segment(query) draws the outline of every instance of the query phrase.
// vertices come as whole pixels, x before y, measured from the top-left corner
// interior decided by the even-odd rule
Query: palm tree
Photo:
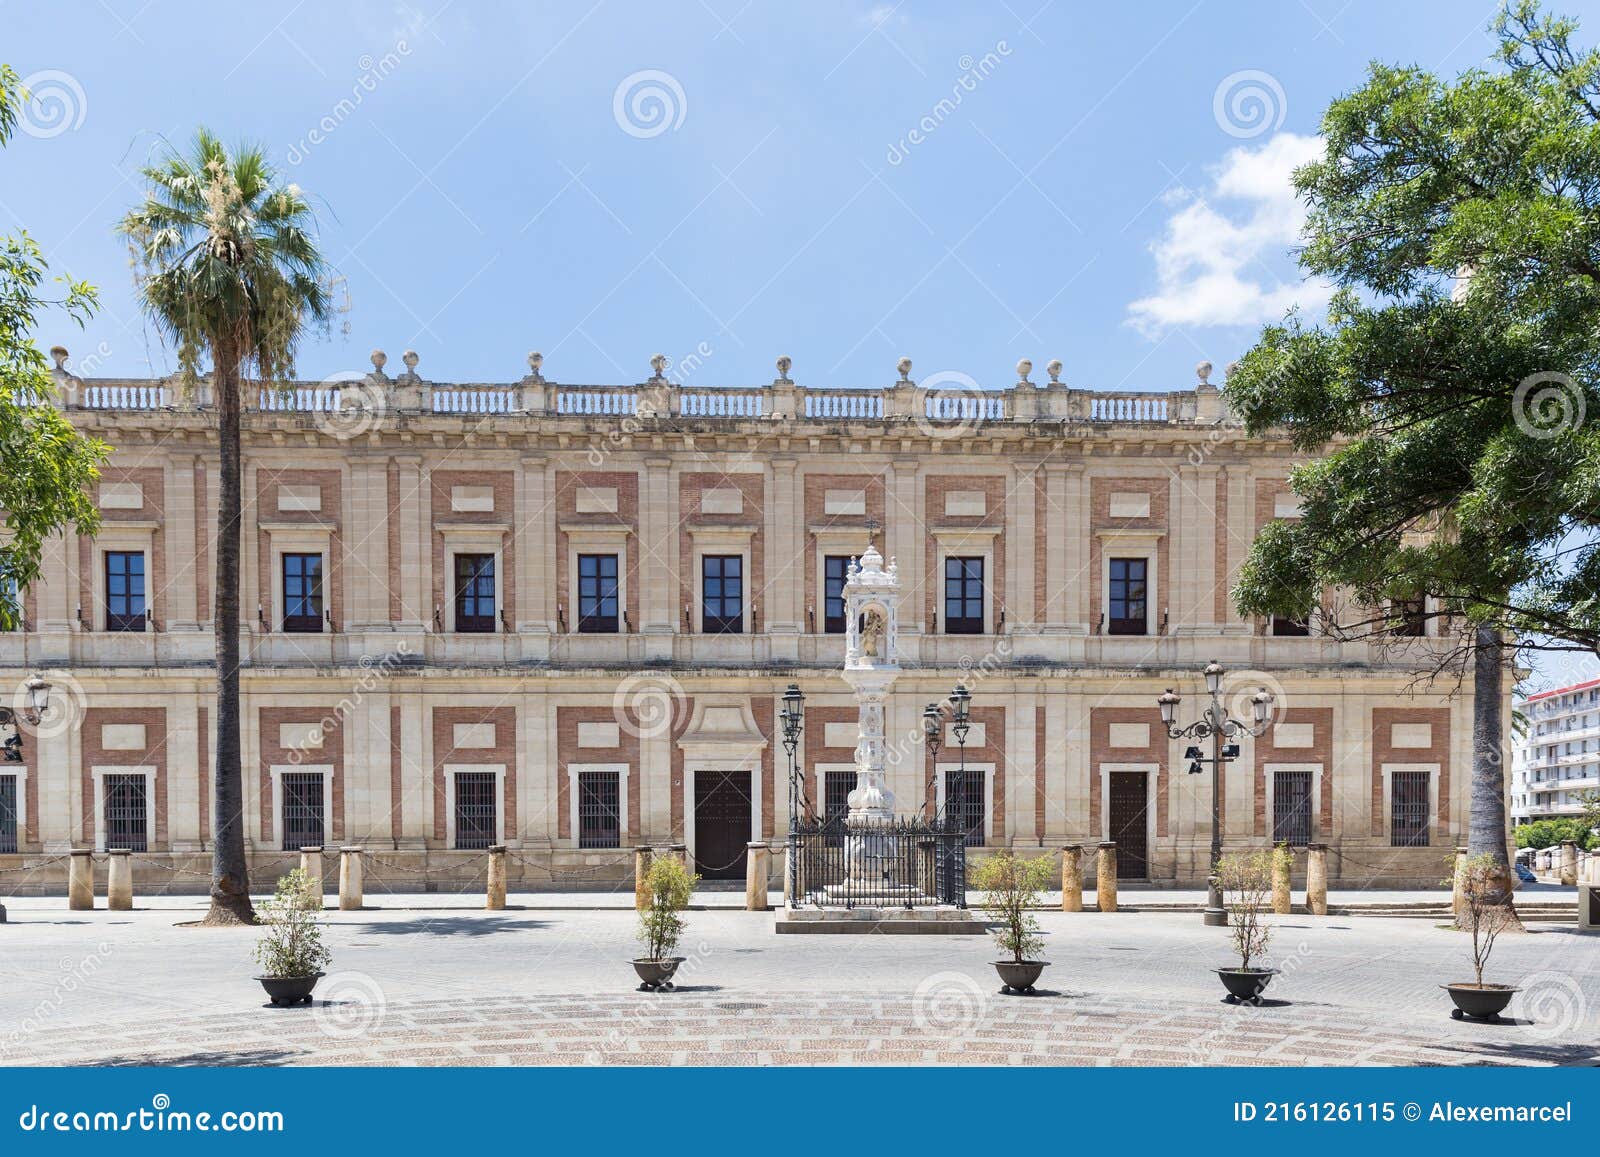
[[[220,484],[214,591],[214,626],[217,675],[216,744],[213,799],[213,859],[209,924],[254,923],[245,857],[239,677],[242,386],[248,372],[256,382],[277,383],[292,379],[295,347],[311,325],[326,326],[332,312],[324,263],[314,238],[314,216],[299,188],[281,183],[261,149],[243,146],[231,151],[203,127],[186,153],[173,149],[145,171],[146,197],[118,225],[133,250],[140,303],[158,330],[176,346],[183,383],[193,389],[207,360],[214,385],[219,438]]]
[[[1496,881],[1493,902],[1505,906],[1507,925],[1520,932],[1522,924],[1514,908],[1514,878],[1507,851],[1506,764],[1503,728],[1503,675],[1509,652],[1503,631],[1497,624],[1487,623],[1476,626],[1473,649],[1474,665],[1473,700],[1473,754],[1467,848],[1469,859],[1488,856]],[[1458,927],[1464,917],[1458,912]]]

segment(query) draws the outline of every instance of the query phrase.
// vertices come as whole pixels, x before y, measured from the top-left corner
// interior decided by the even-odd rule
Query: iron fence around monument
[[[885,825],[851,830],[844,815],[799,818],[792,826],[789,837],[789,889],[794,906],[908,908],[943,906],[966,908],[966,830],[957,822],[900,817]],[[860,858],[861,869],[851,872],[852,859]]]

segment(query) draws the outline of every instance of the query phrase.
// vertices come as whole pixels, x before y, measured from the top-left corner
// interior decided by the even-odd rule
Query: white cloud
[[[1185,190],[1170,202],[1176,205],[1161,236],[1149,245],[1156,264],[1157,292],[1129,303],[1128,323],[1149,334],[1171,326],[1245,326],[1278,320],[1294,305],[1313,311],[1328,302],[1330,287],[1284,275],[1286,251],[1297,241],[1307,210],[1295,194],[1290,181],[1292,170],[1322,154],[1320,138],[1279,132],[1260,147],[1231,149],[1211,174],[1211,185],[1202,196]]]

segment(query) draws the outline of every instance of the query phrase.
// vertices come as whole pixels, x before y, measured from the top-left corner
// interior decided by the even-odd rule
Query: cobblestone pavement
[[[982,937],[775,936],[770,914],[692,913],[679,991],[657,995],[633,991],[631,913],[469,912],[327,912],[327,938],[335,956],[310,1008],[272,1009],[251,977],[252,930],[175,927],[189,912],[17,912],[0,931],[0,1064],[1266,1064],[1600,1064],[1600,939],[1557,926],[1501,939],[1490,977],[1523,984],[1506,1025],[1452,1022],[1439,982],[1471,976],[1466,938],[1422,919],[1278,917],[1270,962],[1283,969],[1260,1010],[1222,1005],[1213,966],[1228,962],[1226,930],[1206,928],[1191,914],[1044,914],[1048,994],[1027,998],[998,995],[991,945]]]

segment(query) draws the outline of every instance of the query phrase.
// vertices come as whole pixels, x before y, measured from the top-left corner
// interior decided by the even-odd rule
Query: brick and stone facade
[[[1185,775],[1184,742],[1166,740],[1153,701],[1166,686],[1180,690],[1185,722],[1201,708],[1200,667],[1221,660],[1234,710],[1261,684],[1279,696],[1279,729],[1245,745],[1224,779],[1225,844],[1258,847],[1273,838],[1276,775],[1309,771],[1312,839],[1329,844],[1336,883],[1432,884],[1466,820],[1471,701],[1451,679],[1419,688],[1412,672],[1437,644],[1422,637],[1403,650],[1321,637],[1284,637],[1234,612],[1227,592],[1259,527],[1296,513],[1285,479],[1297,460],[1283,440],[1246,438],[1211,385],[1165,394],[1101,394],[1026,381],[948,406],[908,381],[857,392],[804,388],[786,378],[749,390],[688,388],[660,379],[619,387],[556,385],[535,373],[506,386],[450,386],[408,371],[345,384],[342,398],[311,386],[252,405],[245,417],[242,652],[246,827],[254,860],[269,874],[283,858],[283,774],[325,772],[324,838],[380,852],[396,887],[463,884],[480,873],[479,851],[455,846],[475,821],[513,848],[512,880],[534,888],[624,879],[632,844],[705,841],[708,823],[748,823],[751,841],[782,836],[787,818],[786,760],[774,728],[784,685],[800,682],[810,711],[800,757],[807,800],[821,809],[827,772],[850,766],[854,707],[842,678],[843,636],[825,630],[826,558],[859,553],[873,532],[905,584],[900,674],[888,709],[889,783],[904,810],[940,806],[942,773],[961,757],[950,735],[933,765],[921,743],[921,710],[963,681],[972,690],[974,728],[964,758],[984,782],[982,838],[987,847],[1094,843],[1134,820],[1148,824],[1148,877],[1157,885],[1195,882],[1209,844],[1210,774]],[[215,723],[210,601],[217,472],[213,413],[158,382],[82,381],[58,369],[59,402],[77,425],[116,447],[96,492],[106,520],[99,538],[49,543],[42,581],[22,593],[27,629],[0,637],[0,676],[9,688],[39,668],[53,681],[60,717],[25,738],[25,762],[0,768],[17,779],[19,855],[37,857],[104,842],[104,777],[123,767],[147,776],[150,844],[137,866],[141,887],[204,886],[167,868],[203,869],[211,831],[209,775]],[[107,551],[143,553],[145,630],[107,630]],[[945,559],[982,559],[982,631],[948,634]],[[1427,774],[1429,846],[1392,846],[1392,776]],[[1112,559],[1143,563],[1145,633],[1109,634]],[[738,560],[737,632],[704,631],[706,556]],[[320,612],[285,630],[287,555],[320,557]],[[1118,771],[1144,773],[1147,813],[1117,816],[1106,786]],[[612,619],[585,602],[581,564],[616,586]],[[463,611],[458,555],[490,575]],[[712,778],[734,792],[707,811]]]

